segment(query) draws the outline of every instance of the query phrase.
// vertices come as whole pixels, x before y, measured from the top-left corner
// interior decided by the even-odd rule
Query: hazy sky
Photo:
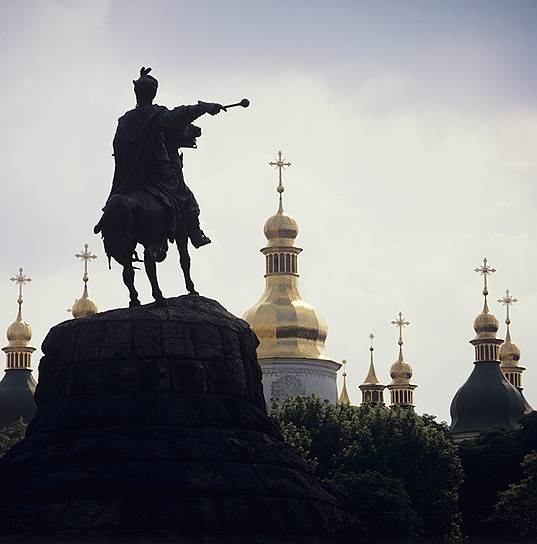
[[[253,1],[245,2],[117,1],[0,1],[0,50],[2,54],[0,141],[2,201],[0,283],[0,327],[6,328],[16,315],[16,288],[9,280],[21,265],[34,280],[27,289],[24,314],[34,329],[33,344],[38,347],[51,326],[70,317],[66,310],[81,293],[82,266],[74,257],[86,241],[99,257],[91,266],[90,293],[102,310],[126,305],[128,298],[117,264],[108,272],[100,239],[91,233],[109,191],[113,169],[111,142],[118,117],[134,105],[132,85],[141,65],[151,66],[160,83],[157,102],[170,106],[205,100],[227,103],[249,97],[252,107],[197,120],[204,131],[197,150],[185,151],[185,174],[202,207],[202,223],[214,244],[193,253],[193,274],[200,292],[240,315],[257,301],[264,288],[263,223],[277,208],[276,173],[268,165],[280,148],[292,165],[285,173],[285,209],[299,221],[303,296],[323,313],[329,325],[328,352],[335,359],[348,358],[349,393],[354,403],[360,401],[358,386],[367,373],[369,331],[376,333],[376,364],[378,377],[387,384],[389,367],[397,355],[397,331],[390,323],[401,309],[412,324],[406,330],[405,357],[413,365],[416,409],[449,421],[449,401],[473,369],[473,318],[482,309],[481,279],[473,270],[486,257],[497,270],[490,282],[490,307],[503,324],[504,310],[495,302],[508,287],[519,300],[512,312],[512,337],[521,346],[526,398],[537,407],[537,347],[534,326],[537,303],[536,187],[537,175],[537,1]],[[162,289],[169,296],[185,292],[173,249],[159,269]],[[139,272],[137,283],[144,302],[150,301],[146,278]]]

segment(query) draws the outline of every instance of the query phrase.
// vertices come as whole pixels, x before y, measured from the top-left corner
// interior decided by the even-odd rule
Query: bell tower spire
[[[347,362],[344,358],[344,360],[342,360],[343,372],[342,377],[343,375],[343,384],[341,392],[339,398],[338,403],[341,404],[351,405],[350,399],[348,394],[346,376],[347,378],[346,367]]]
[[[375,335],[371,333],[369,334],[370,344],[369,350],[370,352],[370,356],[369,369],[366,377],[363,383],[359,387],[362,392],[362,404],[384,404],[383,393],[386,386],[380,383],[376,375],[374,364],[374,343]]]
[[[411,365],[404,360],[403,351],[403,329],[410,324],[403,316],[402,312],[399,312],[397,319],[390,322],[391,324],[397,326],[399,330],[399,337],[398,341],[399,351],[398,359],[392,365],[390,369],[390,374],[392,378],[392,382],[388,386],[391,398],[391,405],[398,405],[402,406],[413,407],[413,391],[417,386],[410,383],[413,372]]]
[[[283,158],[282,152],[278,151],[277,158],[267,163],[278,170],[278,183],[276,189],[279,195],[277,212],[267,219],[264,226],[264,233],[268,243],[261,250],[265,260],[265,290],[257,303],[244,314],[244,318],[250,325],[260,340],[257,353],[263,372],[263,386],[266,399],[277,398],[281,400],[287,396],[314,393],[333,402],[338,400],[336,377],[341,364],[328,358],[325,351],[325,341],[327,334],[327,327],[323,318],[314,306],[303,300],[299,287],[299,255],[303,250],[294,244],[299,232],[298,222],[284,211],[282,195],[285,190],[283,183],[283,171],[292,164]]]
[[[18,286],[18,310],[16,320],[8,327],[7,332],[8,345],[2,349],[6,354],[6,370],[22,369],[31,371],[31,355],[35,350],[35,348],[28,346],[32,336],[32,330],[29,324],[23,320],[22,314],[23,296],[23,287],[33,279],[25,275],[21,267],[16,275],[10,279]]]
[[[470,341],[475,348],[475,362],[477,363],[494,361],[492,362],[498,362],[498,349],[503,340],[496,338],[497,332],[499,328],[499,323],[496,317],[490,313],[487,300],[488,292],[488,277],[497,271],[489,265],[487,259],[483,258],[483,265],[475,269],[476,272],[483,276],[484,285],[483,289],[484,303],[482,312],[474,319],[474,329],[476,333],[476,337]]]

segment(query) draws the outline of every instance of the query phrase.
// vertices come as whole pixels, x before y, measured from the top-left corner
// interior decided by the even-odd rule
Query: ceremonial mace
[[[239,102],[223,106],[224,111],[225,110],[229,108],[234,107],[240,106],[244,108],[247,108],[250,104],[249,100],[245,98]]]

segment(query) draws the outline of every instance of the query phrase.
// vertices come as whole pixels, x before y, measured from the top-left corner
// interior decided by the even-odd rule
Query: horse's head
[[[196,148],[197,144],[196,140],[202,133],[201,128],[193,124],[189,124],[184,127],[183,131],[174,138],[172,142],[175,147],[179,148]]]

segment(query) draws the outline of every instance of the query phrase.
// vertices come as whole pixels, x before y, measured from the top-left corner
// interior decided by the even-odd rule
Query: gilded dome
[[[8,327],[7,332],[7,338],[9,342],[8,347],[26,347],[30,341],[32,336],[32,331],[30,325],[22,319],[21,312],[19,308],[19,312],[15,321]]]
[[[268,276],[266,289],[258,303],[244,314],[244,319],[248,322],[260,341],[257,353],[259,358],[278,357],[321,359],[327,359],[324,343],[327,336],[327,326],[324,319],[312,305],[302,300],[296,282],[296,277],[282,274],[277,276]]]
[[[521,353],[517,345],[510,341],[508,342],[506,341],[500,346],[499,351],[499,358],[502,364],[502,366],[507,365],[509,366],[518,365],[520,358]]]
[[[91,298],[83,296],[81,299],[76,299],[71,311],[74,318],[80,318],[89,316],[98,313],[98,309],[96,304]]]
[[[390,369],[390,375],[392,378],[392,385],[399,384],[408,384],[413,373],[412,366],[404,360],[401,353],[397,361],[393,363]]]
[[[258,302],[244,314],[244,319],[248,322],[260,341],[257,353],[259,358],[282,357],[294,358],[327,359],[324,345],[327,334],[327,326],[325,320],[312,305],[303,300],[298,287],[298,255],[302,250],[294,245],[298,232],[298,222],[283,211],[282,197],[283,185],[278,185],[279,203],[277,212],[266,220],[264,227],[264,233],[268,241],[267,246],[261,250],[266,257],[266,283],[265,290]]]
[[[496,334],[499,328],[499,323],[496,317],[492,314],[488,312],[488,308],[485,307],[483,311],[475,318],[474,323],[474,329],[477,335],[475,339],[496,339]]]
[[[284,245],[290,245],[297,238],[299,226],[296,220],[287,214],[280,208],[277,213],[267,219],[264,226],[264,233],[269,243],[269,246]]]

